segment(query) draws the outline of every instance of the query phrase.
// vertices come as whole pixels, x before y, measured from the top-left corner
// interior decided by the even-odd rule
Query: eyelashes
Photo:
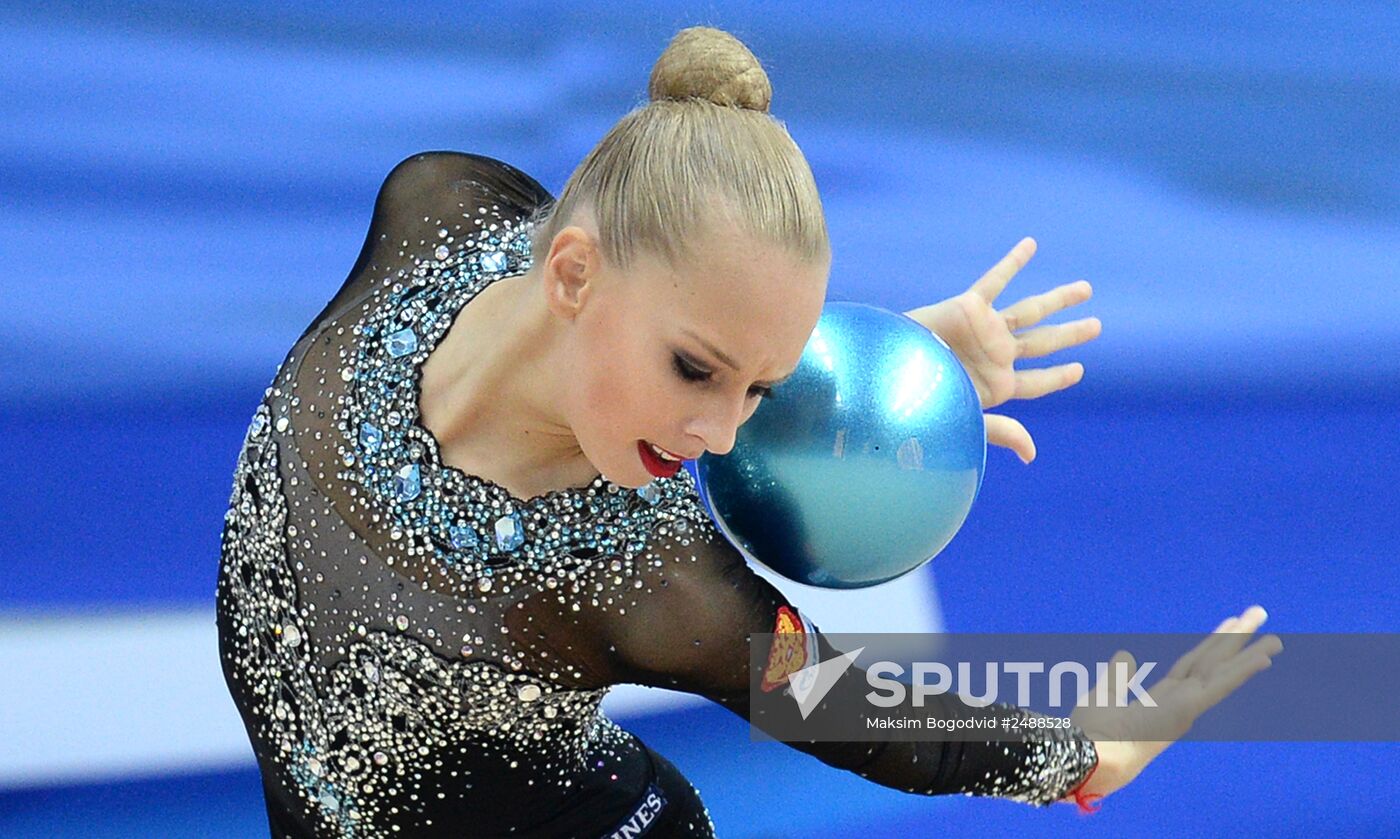
[[[685,380],[695,382],[708,380],[711,374],[693,366],[679,355],[673,355],[673,365],[679,375]]]
[[[684,380],[690,382],[702,382],[707,381],[711,378],[712,374],[695,366],[678,354],[673,354],[673,366],[678,375]],[[754,386],[749,391],[749,395],[765,398],[771,395],[772,391],[770,387]]]

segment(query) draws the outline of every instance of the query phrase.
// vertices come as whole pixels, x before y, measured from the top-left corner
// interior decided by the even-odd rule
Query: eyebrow
[[[739,371],[739,365],[732,359],[700,335],[688,329],[683,329],[682,333],[697,341],[710,353],[735,371]],[[776,387],[791,378],[795,371],[779,379],[773,380],[759,380],[754,383],[764,387]]]

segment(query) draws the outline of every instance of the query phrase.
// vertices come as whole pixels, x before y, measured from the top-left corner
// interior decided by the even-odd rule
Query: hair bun
[[[699,98],[724,106],[735,106],[767,113],[771,102],[771,86],[766,73],[757,59],[743,43],[728,33],[711,27],[698,26],[681,30],[672,40],[657,61],[651,73],[649,84],[649,94],[651,101]]]

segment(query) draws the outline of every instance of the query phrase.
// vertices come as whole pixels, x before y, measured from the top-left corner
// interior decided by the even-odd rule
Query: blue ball
[[[986,432],[978,394],[957,357],[941,339],[907,316],[860,303],[827,303],[791,379],[777,387],[738,431],[733,449],[723,456],[705,454],[695,466],[700,489],[721,532],[751,559],[794,581],[829,588],[858,588],[886,582],[919,567],[945,548],[965,521],[982,483],[986,456]]]

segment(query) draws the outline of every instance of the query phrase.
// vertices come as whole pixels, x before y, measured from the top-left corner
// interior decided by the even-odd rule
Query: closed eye
[[[688,381],[705,381],[709,379],[712,374],[696,367],[679,355],[673,355],[674,366],[679,375],[684,379]]]
[[[713,374],[696,366],[678,354],[673,354],[673,365],[677,373],[683,380],[696,383],[708,381],[712,378]],[[764,398],[771,396],[772,392],[771,387],[757,385],[750,388],[749,395]]]

